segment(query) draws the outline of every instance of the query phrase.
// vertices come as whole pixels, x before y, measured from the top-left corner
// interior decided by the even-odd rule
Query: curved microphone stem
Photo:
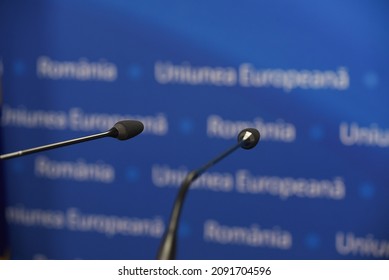
[[[245,140],[240,140],[237,144],[217,157],[198,169],[190,172],[185,178],[181,185],[173,207],[169,222],[169,224],[162,241],[157,255],[157,259],[162,260],[171,260],[175,259],[176,252],[177,232],[179,225],[179,220],[186,194],[191,184],[202,174],[208,169],[242,146]]]
[[[60,142],[41,146],[28,149],[10,153],[2,155],[0,155],[0,159],[3,160],[17,157],[42,151],[48,150],[56,148],[74,144],[87,141],[101,138],[106,137],[115,137],[117,133],[117,131],[111,129],[108,131],[92,135],[74,139]]]

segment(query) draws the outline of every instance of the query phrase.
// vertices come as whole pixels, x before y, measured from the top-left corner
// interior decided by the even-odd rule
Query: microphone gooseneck
[[[0,160],[8,159],[22,156],[43,151],[61,147],[79,143],[97,139],[105,137],[111,137],[116,138],[120,140],[126,140],[136,136],[142,132],[144,128],[143,124],[141,122],[134,120],[124,120],[118,122],[109,130],[105,132],[74,139],[64,141],[46,145],[19,151],[6,154],[0,155]]]
[[[181,185],[173,206],[167,230],[166,230],[157,254],[157,259],[162,260],[170,260],[175,259],[176,255],[177,232],[179,224],[179,219],[186,194],[192,182],[193,182],[208,169],[239,148],[250,149],[256,146],[260,139],[260,134],[258,130],[254,128],[248,128],[241,131],[238,136],[238,143],[200,168],[189,172],[183,181]]]

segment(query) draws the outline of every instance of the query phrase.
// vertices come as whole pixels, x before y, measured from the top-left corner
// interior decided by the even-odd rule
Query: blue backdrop
[[[389,4],[386,0],[320,1],[183,1],[67,0],[36,1],[4,0],[0,2],[0,72],[3,82],[2,129],[3,153],[78,137],[106,130],[121,119],[137,119],[144,123],[145,131],[137,137],[123,142],[108,138],[5,161],[5,214],[12,259],[153,259],[164,231],[177,190],[187,172],[200,166],[235,143],[238,132],[245,127],[257,127],[261,133],[261,141],[253,151],[239,150],[198,179],[190,191],[183,211],[177,256],[181,259],[389,259],[389,171],[389,82],[389,32]]]

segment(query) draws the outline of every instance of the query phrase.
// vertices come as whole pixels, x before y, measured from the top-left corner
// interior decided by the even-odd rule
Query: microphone
[[[196,170],[190,171],[183,181],[181,185],[172,209],[168,227],[165,233],[158,251],[157,256],[157,260],[171,260],[175,259],[177,238],[177,233],[181,211],[186,194],[192,182],[193,182],[210,167],[214,165],[239,148],[247,149],[251,149],[256,146],[260,139],[260,134],[258,130],[254,128],[248,128],[241,131],[238,135],[238,143],[215,158],[203,166]]]
[[[110,129],[108,131],[92,135],[74,139],[55,143],[51,144],[28,149],[10,153],[6,154],[0,155],[0,159],[3,160],[43,151],[74,144],[88,141],[105,137],[111,137],[116,138],[120,140],[126,140],[136,136],[142,132],[144,128],[144,124],[139,121],[133,120],[123,120],[118,122]]]

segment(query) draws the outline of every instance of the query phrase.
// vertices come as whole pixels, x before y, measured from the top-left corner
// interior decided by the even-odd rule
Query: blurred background
[[[154,259],[179,187],[187,172],[201,166],[236,143],[237,134],[246,127],[256,127],[261,133],[261,142],[252,150],[238,150],[199,178],[189,192],[183,209],[177,251],[177,259],[389,259],[389,82],[389,17],[389,4],[386,0],[268,1],[210,1],[40,0],[34,1],[2,0],[0,4],[1,152],[6,153],[105,131],[122,119],[135,119],[144,122],[144,133],[126,141],[106,138],[18,158],[1,161],[1,216],[0,251],[3,258],[20,259]]]

